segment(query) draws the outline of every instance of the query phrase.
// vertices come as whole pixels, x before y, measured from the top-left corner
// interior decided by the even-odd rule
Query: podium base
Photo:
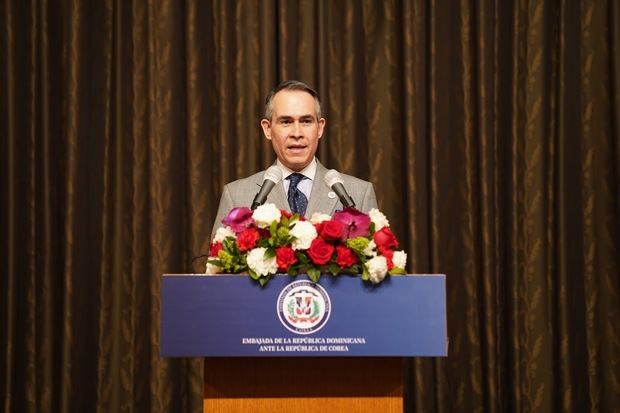
[[[280,358],[205,358],[205,379],[204,412],[301,412],[316,411],[339,412],[403,412],[403,373],[402,358],[366,357],[362,358],[340,357],[323,357],[293,358],[284,357]]]

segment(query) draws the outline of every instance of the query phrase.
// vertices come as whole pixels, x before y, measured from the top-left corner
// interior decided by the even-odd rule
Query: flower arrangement
[[[367,215],[351,207],[337,212],[332,216],[316,213],[307,222],[303,217],[278,209],[274,204],[264,204],[253,211],[245,207],[233,209],[221,222],[225,225],[217,230],[211,245],[206,267],[206,274],[231,273],[247,273],[263,286],[275,273],[286,273],[292,276],[306,272],[310,279],[317,282],[322,274],[361,274],[363,280],[376,284],[381,282],[387,274],[405,274],[407,253],[398,250],[398,241],[390,229],[388,220],[378,209],[372,209]]]

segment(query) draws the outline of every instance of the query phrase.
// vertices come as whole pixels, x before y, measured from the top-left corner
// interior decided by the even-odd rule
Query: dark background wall
[[[450,356],[442,360],[422,359],[408,362],[406,411],[433,412],[479,411],[608,412],[620,410],[619,164],[620,8],[617,1],[489,1],[169,1],[3,0],[0,7],[0,398],[4,412],[89,411],[200,411],[203,379],[200,360],[169,361],[158,356],[159,274],[191,271],[191,257],[205,252],[222,185],[261,169],[275,159],[259,129],[263,97],[278,81],[295,78],[313,85],[322,95],[328,124],[318,155],[324,164],[374,182],[380,204],[410,256],[409,272],[448,274]]]

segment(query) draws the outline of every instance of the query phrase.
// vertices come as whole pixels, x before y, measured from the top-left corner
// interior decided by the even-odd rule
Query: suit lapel
[[[281,180],[272,190],[268,197],[268,201],[275,204],[279,209],[283,209],[289,211],[290,211],[290,207],[286,196],[284,190],[283,181]]]
[[[316,212],[326,213],[332,215],[334,212],[339,199],[335,196],[331,198],[327,196],[331,190],[324,181],[324,177],[327,170],[317,159],[317,167],[313,183],[312,189],[305,216],[309,218]],[[284,190],[283,179],[275,186],[268,196],[266,202],[273,203],[277,208],[291,211],[286,194]],[[260,190],[263,180],[263,175],[260,175],[256,183],[257,186],[256,191]]]
[[[327,170],[317,159],[317,167],[315,176],[313,183],[311,194],[305,216],[310,217],[317,212],[325,213],[330,215],[334,212],[338,199],[337,197],[329,198],[328,194],[331,190],[324,181],[324,177]]]
[[[290,210],[287,199],[284,192],[283,181],[280,181],[273,189],[269,194],[267,198],[266,202],[274,204],[277,208],[286,210]],[[260,190],[263,182],[263,175],[261,175],[256,183],[257,187],[256,191]]]

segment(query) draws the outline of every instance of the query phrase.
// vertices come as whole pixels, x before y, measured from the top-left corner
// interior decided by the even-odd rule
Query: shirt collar
[[[303,175],[307,178],[313,181],[316,173],[317,168],[317,164],[316,157],[314,157],[308,166],[298,173]],[[291,170],[282,164],[278,158],[275,164],[281,169],[283,178],[284,179],[288,178],[287,177],[296,172]]]

